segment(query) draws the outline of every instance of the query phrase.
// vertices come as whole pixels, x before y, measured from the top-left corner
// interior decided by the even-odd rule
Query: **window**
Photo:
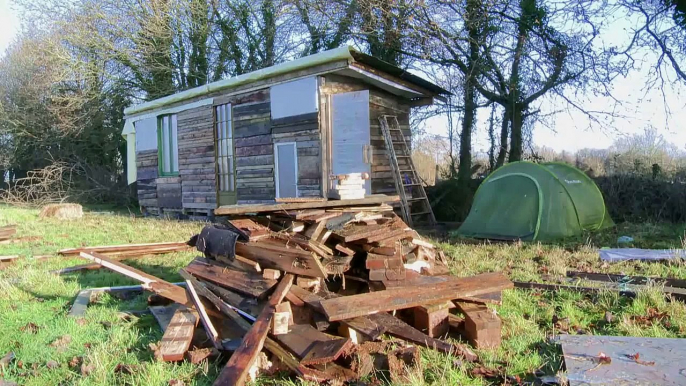
[[[231,192],[235,191],[234,171],[234,160],[233,137],[231,110],[231,104],[223,104],[215,107],[215,119],[217,146],[217,175],[219,192]]]
[[[177,126],[177,115],[174,114],[159,116],[158,119],[158,151],[160,176],[174,176],[178,175],[178,149]]]

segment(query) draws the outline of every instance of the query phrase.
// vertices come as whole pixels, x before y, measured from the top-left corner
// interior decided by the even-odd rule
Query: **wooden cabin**
[[[309,197],[326,197],[332,184],[330,176],[349,173],[368,172],[371,177],[366,186],[367,194],[394,194],[396,190],[378,118],[382,115],[396,116],[408,142],[410,138],[409,114],[412,107],[430,104],[449,92],[431,83],[399,68],[348,47],[341,47],[232,78],[215,82],[127,108],[123,133],[128,145],[128,183],[136,182],[139,202],[144,212],[155,214],[174,212],[209,215],[219,206],[275,202],[275,198]]]

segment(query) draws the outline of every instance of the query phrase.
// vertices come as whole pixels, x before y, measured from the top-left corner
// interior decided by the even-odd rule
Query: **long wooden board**
[[[215,210],[215,215],[229,215],[253,213],[268,212],[286,211],[302,209],[325,208],[329,208],[349,206],[360,206],[399,202],[399,196],[395,195],[391,196],[383,195],[373,195],[362,199],[338,200],[331,200],[319,202],[305,202],[283,203],[248,205],[237,205],[221,206]]]
[[[70,248],[59,250],[57,254],[64,255],[77,255],[82,252],[87,252],[89,251],[101,253],[111,253],[127,251],[155,250],[158,249],[177,249],[181,250],[192,248],[185,243],[187,242],[163,242],[159,243],[130,244],[101,246],[90,246],[75,248]]]
[[[189,349],[197,323],[197,313],[185,307],[180,307],[174,314],[162,338],[160,346],[160,353],[163,361],[179,361],[183,360],[185,354]]]
[[[286,274],[281,280],[269,300],[268,304],[260,314],[251,328],[242,340],[241,344],[231,357],[215,381],[214,386],[220,386],[229,385],[236,386],[240,386],[244,385],[247,378],[249,369],[253,364],[262,349],[268,333],[272,318],[275,312],[275,307],[282,301],[291,287],[294,280],[294,275],[290,274]]]
[[[307,251],[298,250],[294,248],[288,248],[270,244],[257,242],[245,244],[241,243],[236,244],[236,253],[253,260],[260,264],[264,268],[272,268],[299,275],[314,277],[327,277],[326,271],[315,254]]]
[[[264,279],[261,275],[242,272],[230,269],[226,269],[220,266],[206,263],[196,259],[188,265],[185,269],[194,276],[247,295],[259,298],[264,297],[268,291],[278,283],[274,280]]]
[[[320,303],[329,321],[336,321],[374,314],[380,312],[397,310],[446,301],[463,297],[473,296],[513,287],[513,283],[500,273],[489,273],[465,278],[451,278],[443,282],[427,286],[410,288],[397,288],[325,300]]]
[[[111,270],[117,272],[141,282],[143,288],[151,290],[168,299],[186,306],[192,307],[192,303],[189,298],[185,290],[181,287],[177,286],[122,263],[111,259],[96,252],[80,252],[80,256]]]

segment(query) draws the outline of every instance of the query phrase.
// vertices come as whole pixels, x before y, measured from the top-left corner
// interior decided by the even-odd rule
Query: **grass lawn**
[[[54,254],[58,249],[78,246],[186,240],[201,229],[202,223],[146,219],[120,212],[108,213],[87,212],[83,219],[72,221],[39,219],[37,210],[0,206],[0,225],[18,224],[18,237],[37,236],[38,240],[0,246],[0,255],[22,255],[17,264],[0,271],[0,358],[9,352],[15,352],[16,360],[5,369],[0,368],[0,378],[28,385],[169,385],[171,380],[181,380],[186,384],[211,384],[219,370],[215,362],[196,365],[188,363],[171,364],[155,361],[148,345],[159,340],[162,334],[151,315],[129,320],[120,319],[117,311],[145,309],[147,294],[130,299],[119,299],[106,295],[91,303],[84,320],[78,321],[66,316],[77,292],[84,288],[137,284],[122,276],[104,269],[63,276],[49,275],[50,270],[85,263],[79,259],[52,258],[34,261],[33,255]],[[504,291],[502,305],[494,307],[503,319],[503,344],[498,350],[479,350],[485,368],[502,369],[508,375],[528,380],[535,374],[557,374],[562,364],[559,348],[548,340],[561,332],[593,334],[686,338],[686,306],[679,302],[666,302],[658,287],[640,293],[636,299],[622,298],[608,291],[593,296],[571,291],[552,293],[524,290]],[[564,278],[566,270],[606,272],[686,279],[686,266],[683,262],[603,264],[598,258],[597,247],[615,247],[618,235],[629,235],[635,238],[634,246],[648,248],[682,248],[686,225],[620,224],[615,229],[554,245],[531,243],[474,245],[457,239],[440,244],[450,258],[451,272],[459,277],[501,269],[514,281],[553,281]],[[471,375],[472,365],[430,350],[423,350],[421,365],[411,373],[408,385],[489,385],[489,380]],[[131,265],[170,281],[181,280],[177,272],[196,255],[188,252],[130,261]],[[89,375],[83,376],[77,364],[78,360],[92,367]],[[294,384],[283,379],[263,379],[260,384]],[[115,370],[119,364],[133,365],[131,374]],[[606,310],[614,315],[610,323],[605,319]],[[649,317],[665,312],[667,317]]]

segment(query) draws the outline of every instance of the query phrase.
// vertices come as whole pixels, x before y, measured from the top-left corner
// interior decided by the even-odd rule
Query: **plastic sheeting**
[[[686,259],[686,250],[656,250],[633,248],[621,248],[617,249],[600,249],[600,257],[602,261],[613,262],[633,260],[650,261],[668,260],[677,259]]]

